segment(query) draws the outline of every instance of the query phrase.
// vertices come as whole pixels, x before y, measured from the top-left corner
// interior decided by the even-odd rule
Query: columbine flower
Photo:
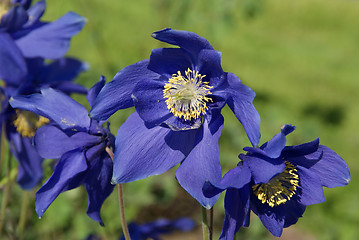
[[[88,201],[87,214],[94,220],[103,225],[100,215],[100,209],[105,199],[109,196],[112,191],[114,186],[110,183],[113,167],[112,161],[105,149],[108,147],[113,147],[113,142],[114,138],[110,133],[108,129],[102,127],[99,122],[88,117],[88,111],[81,105],[66,95],[50,88],[42,90],[41,93],[34,94],[27,96],[16,96],[11,99],[10,103],[13,107],[30,111],[54,121],[57,124],[49,124],[38,129],[34,138],[34,142],[36,149],[41,157],[46,158],[59,159],[53,174],[39,190],[36,194],[35,207],[37,214],[41,217],[49,206],[56,198],[59,194],[65,191],[70,190],[84,184],[88,195]],[[89,91],[88,98],[90,105],[105,82],[104,78]]]
[[[283,229],[296,223],[305,211],[306,206],[326,201],[325,200],[322,186],[330,188],[347,185],[350,180],[350,173],[347,165],[341,157],[328,147],[319,144],[319,139],[298,146],[286,146],[286,135],[293,131],[296,127],[289,125],[282,126],[281,132],[259,148],[246,147],[247,154],[238,155],[241,160],[238,166],[227,173],[219,184],[205,184],[204,189],[206,195],[212,196],[226,189],[225,206],[225,219],[221,239],[233,239],[234,235],[242,225],[248,226],[250,209],[257,214],[265,227],[275,236],[280,237]]]
[[[88,92],[85,88],[72,82],[73,79],[81,72],[87,69],[87,65],[75,59],[69,58],[64,58],[54,61],[49,64],[45,64],[44,59],[40,58],[27,60],[27,74],[23,79],[18,82],[9,82],[3,87],[1,87],[2,105],[2,109],[0,113],[0,126],[4,125],[5,133],[11,151],[19,163],[19,169],[17,177],[17,181],[22,188],[28,190],[36,186],[43,176],[42,168],[41,164],[43,159],[38,154],[31,143],[36,130],[40,127],[48,123],[48,119],[28,111],[17,109],[13,109],[8,103],[8,99],[13,96],[20,95],[26,95],[39,92],[41,88],[51,87],[62,91],[69,94],[70,92],[84,93]]]
[[[45,10],[45,1],[38,1],[29,8],[31,1],[25,0],[13,0],[12,2],[5,0],[4,5],[0,5],[0,79],[10,84],[21,82],[27,75],[27,71],[25,58],[35,58],[40,57],[48,59],[57,59],[63,57],[68,50],[71,37],[79,32],[87,21],[82,17],[72,12],[66,14],[57,20],[52,22],[44,22],[40,20]]]
[[[159,235],[167,234],[175,230],[185,231],[189,231],[193,229],[195,225],[194,221],[189,218],[181,218],[176,220],[160,219],[146,224],[142,224],[130,223],[128,227],[130,236],[132,240],[144,240],[148,239],[159,240]],[[125,240],[125,236],[121,236],[120,240]]]
[[[154,49],[149,60],[144,60],[129,66],[117,73],[113,80],[107,84],[99,94],[90,113],[94,119],[105,120],[117,110],[134,106],[136,110],[119,129],[116,142],[113,181],[117,183],[124,183],[163,173],[179,163],[182,164],[175,173],[180,185],[204,206],[210,208],[217,201],[216,197],[210,199],[203,196],[202,187],[206,180],[217,181],[222,176],[219,162],[218,141],[223,125],[223,118],[220,112],[223,106],[227,103],[244,127],[253,145],[257,145],[259,138],[259,116],[252,103],[255,93],[248,87],[242,84],[238,77],[231,73],[223,72],[221,65],[221,53],[214,50],[207,40],[191,32],[165,29],[151,34],[155,39],[179,46],[179,48],[164,48]]]

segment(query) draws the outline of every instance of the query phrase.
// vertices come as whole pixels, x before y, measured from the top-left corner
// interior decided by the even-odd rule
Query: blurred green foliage
[[[320,240],[355,239],[359,234],[359,183],[356,178],[359,172],[356,151],[359,147],[358,103],[359,85],[359,33],[358,26],[359,2],[348,0],[295,0],[291,1],[269,0],[206,0],[194,1],[186,0],[176,1],[164,0],[108,1],[94,0],[60,1],[48,0],[45,19],[54,20],[70,10],[85,16],[89,20],[81,33],[73,38],[68,55],[77,57],[89,63],[92,69],[80,76],[79,82],[90,88],[103,74],[109,81],[123,67],[149,57],[152,48],[168,46],[149,37],[152,32],[167,27],[195,32],[209,40],[216,50],[221,51],[224,70],[238,75],[243,83],[251,87],[257,94],[255,105],[261,116],[262,144],[279,131],[281,124],[294,124],[298,129],[288,137],[289,144],[299,144],[320,137],[321,144],[328,146],[341,155],[349,165],[352,176],[352,182],[345,188],[325,189],[327,202],[309,207],[295,228]],[[102,214],[106,227],[102,228],[86,216],[87,195],[82,188],[61,195],[50,207],[41,221],[37,220],[32,201],[28,213],[28,221],[25,231],[25,239],[83,239],[90,233],[97,233],[105,239],[114,239],[121,234],[116,191],[103,205]],[[200,208],[187,194],[179,189],[172,170],[165,174],[125,185],[126,212],[128,220],[146,221],[159,216],[144,216],[144,212],[157,205],[164,213],[165,206],[183,206],[182,201],[190,204],[192,216],[200,221]],[[250,145],[241,126],[229,109],[225,108],[223,112],[226,121],[220,141],[220,150],[223,173],[236,165],[242,148]],[[22,192],[15,185],[8,213],[10,220],[5,224],[9,233],[15,225],[21,203]],[[257,218],[253,216],[251,229],[242,230],[240,239],[271,239]],[[134,109],[119,111],[110,119],[112,132],[116,133],[118,128]],[[216,235],[220,233],[223,216],[223,195],[215,208]],[[74,96],[82,103],[88,106],[83,96]],[[50,164],[45,164],[47,175],[51,174]],[[179,215],[186,212],[178,210]]]

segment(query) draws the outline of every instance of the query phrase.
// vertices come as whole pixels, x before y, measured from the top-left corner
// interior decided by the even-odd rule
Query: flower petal
[[[181,186],[199,202],[203,206],[208,209],[212,207],[218,199],[219,195],[209,198],[205,197],[202,191],[203,185],[207,182],[218,183],[221,179],[221,167],[219,161],[219,151],[218,142],[223,126],[223,117],[220,115],[210,123],[205,120],[202,126],[197,132],[195,146],[187,157],[176,171],[176,177]]]
[[[255,96],[255,92],[247,86],[243,85],[238,77],[232,73],[227,73],[227,78],[229,86],[227,90],[228,94],[227,104],[231,109],[243,126],[247,134],[247,135],[253,146],[257,146],[259,142],[260,138],[260,117],[258,113],[253,104],[253,100]]]
[[[42,16],[43,15],[46,8],[46,4],[45,0],[39,0],[30,7],[27,11],[28,16],[29,16],[28,20],[24,26],[23,26],[24,28],[29,27],[35,23],[39,21],[39,20]]]
[[[70,43],[71,37],[78,33],[83,27],[86,22],[86,19],[79,15],[73,12],[69,12],[61,17],[57,20],[53,22],[46,24],[31,31],[26,35],[16,40],[18,46],[21,50],[24,56],[30,58],[37,57],[41,57],[51,59],[56,59],[62,57],[67,51],[69,47]]]
[[[28,19],[28,15],[25,9],[21,6],[17,5],[17,6],[12,7],[8,12],[1,17],[0,22],[0,28],[4,28],[7,32],[11,32],[15,31],[19,29],[26,23]]]
[[[147,59],[128,66],[120,71],[114,76],[113,80],[105,85],[102,89],[98,95],[90,112],[91,117],[97,120],[106,120],[115,112],[120,109],[128,108],[134,106],[131,96],[136,85],[136,84],[142,80],[154,79],[158,79],[160,75],[147,69],[147,67],[149,60]]]
[[[204,49],[198,53],[198,64],[197,69],[201,75],[205,75],[207,76],[203,79],[208,81],[208,79],[212,80],[213,81],[209,81],[209,85],[213,87],[218,85],[222,82],[219,81],[221,76],[224,74],[223,70],[221,66],[221,52],[220,52],[213,50]]]
[[[307,206],[310,205],[320,203],[325,201],[324,193],[322,187],[322,185],[319,178],[316,174],[316,173],[303,167],[299,166],[297,166],[300,182],[300,186],[302,190],[301,196],[300,203]]]
[[[10,99],[9,104],[14,108],[18,108],[30,111],[48,118],[54,121],[63,129],[71,129],[75,128],[81,130],[88,129],[90,125],[90,119],[87,112],[86,108],[68,96],[64,94],[53,89],[50,88],[41,90],[41,94],[34,94],[26,96],[16,96]]]
[[[229,240],[234,239],[235,234],[237,233],[241,226],[243,226],[245,220],[247,216],[250,212],[249,203],[249,190],[247,184],[243,189],[239,189],[229,188],[226,193],[225,200],[225,217],[224,221],[221,235],[219,239],[222,240]]]
[[[41,218],[44,213],[49,206],[56,198],[59,194],[65,191],[78,187],[82,183],[83,179],[83,175],[87,168],[85,156],[83,151],[72,151],[64,154],[57,164],[53,174],[39,190],[36,194],[35,205],[35,210],[40,218]]]
[[[143,121],[136,112],[132,114],[120,128],[117,134],[114,163],[113,183],[123,183],[142,179],[154,175],[162,174],[183,160],[193,146],[194,138],[194,132],[190,131],[186,131],[176,132],[172,131],[168,128],[156,126],[150,129],[146,127]]]
[[[90,135],[84,132],[79,132],[75,134],[70,137],[65,134],[62,130],[54,126],[50,125],[46,125],[38,129],[34,137],[34,144],[40,156],[44,158],[55,159],[59,158],[65,153],[69,151],[73,150],[77,148],[83,148],[89,146],[94,145],[100,142],[101,138],[102,137],[98,136]]]
[[[180,47],[191,54],[192,58],[195,63],[197,62],[197,56],[199,52],[203,49],[209,49],[213,50],[213,48],[208,41],[204,38],[200,36],[195,33],[181,30],[176,30],[168,28],[152,33],[152,37],[158,40],[169,43],[169,44],[176,45]]]
[[[177,74],[178,70],[182,72],[182,75],[189,67],[192,71],[194,67],[192,64],[190,57],[187,52],[182,49],[178,48],[160,48],[152,50],[149,63],[147,68],[159,74],[164,74],[166,77],[171,78],[173,74]]]
[[[287,146],[283,149],[282,154],[283,157],[286,158],[300,157],[306,155],[308,155],[317,151],[319,146],[319,138],[311,142],[306,143],[299,145],[291,146]]]
[[[168,109],[165,100],[167,100],[163,97],[164,83],[160,81],[152,80],[143,81],[136,85],[135,89],[134,89],[132,98],[137,112],[143,121],[149,124],[155,124],[159,125],[160,124],[173,115]]]
[[[106,78],[104,76],[100,76],[100,78],[98,82],[93,86],[89,89],[86,97],[91,107],[92,107],[94,103],[97,96],[101,90],[104,86],[106,81]]]
[[[113,170],[113,165],[112,161],[106,152],[103,152],[101,156],[97,157],[97,160],[91,158],[91,161],[96,161],[96,165],[94,166],[87,172],[84,184],[88,195],[88,199],[87,214],[94,220],[99,222],[102,226],[104,225],[100,216],[100,210],[102,205],[105,200],[112,192],[114,187],[111,183],[112,172]]]
[[[24,79],[27,73],[27,69],[26,64],[22,55],[20,51],[14,42],[11,38],[9,34],[0,32],[0,78],[8,84],[19,85]]]

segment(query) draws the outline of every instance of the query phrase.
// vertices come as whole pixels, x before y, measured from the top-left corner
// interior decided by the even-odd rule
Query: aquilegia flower
[[[204,187],[205,194],[211,196],[226,189],[225,204],[225,219],[222,232],[221,239],[232,239],[241,226],[248,226],[250,209],[257,214],[265,227],[275,236],[280,237],[283,229],[296,223],[305,211],[306,206],[323,202],[325,199],[322,186],[330,188],[347,185],[350,180],[350,173],[347,165],[341,157],[328,147],[319,144],[319,139],[298,146],[286,146],[286,136],[296,128],[290,125],[284,125],[280,133],[276,135],[268,142],[264,144],[259,148],[247,147],[243,149],[248,153],[239,155],[241,161],[238,166],[227,173],[219,184],[206,183]]]
[[[163,234],[167,234],[173,231],[178,230],[186,232],[191,230],[195,227],[195,222],[189,218],[182,218],[175,220],[161,219],[145,224],[130,223],[128,227],[130,236],[132,240],[148,240],[146,239],[160,240],[159,236]],[[120,240],[125,240],[125,236],[121,236]]]
[[[0,126],[4,125],[5,135],[9,143],[10,150],[19,163],[17,179],[18,184],[24,189],[29,190],[36,186],[43,176],[42,165],[43,158],[40,157],[37,152],[31,144],[33,136],[38,128],[48,123],[49,120],[30,112],[18,109],[13,109],[8,103],[8,99],[13,96],[20,95],[27,95],[39,92],[41,88],[51,87],[69,94],[73,92],[80,93],[87,93],[87,89],[72,82],[77,75],[88,68],[86,64],[75,59],[69,58],[63,58],[48,64],[42,58],[26,59],[26,70],[27,74],[24,78],[14,82],[7,82],[5,86],[1,87],[2,107],[0,114]]]
[[[88,199],[87,214],[94,220],[103,225],[100,215],[100,209],[104,201],[111,193],[114,187],[111,183],[111,179],[113,167],[112,161],[105,149],[113,146],[114,138],[110,133],[108,128],[103,128],[99,122],[88,117],[88,111],[81,105],[66,95],[50,88],[41,90],[41,93],[34,94],[27,96],[16,96],[11,99],[10,103],[13,107],[30,111],[47,118],[54,122],[38,129],[34,138],[34,142],[36,149],[41,157],[46,158],[59,159],[54,171],[52,175],[40,189],[36,194],[35,207],[37,214],[41,217],[49,206],[56,198],[62,192],[76,188],[83,184],[88,194]],[[105,82],[103,77],[89,92],[87,96],[90,105]]]
[[[223,118],[220,112],[223,107],[227,103],[244,127],[250,140],[255,147],[258,143],[260,135],[259,130],[260,117],[252,103],[255,96],[254,92],[248,87],[242,84],[239,78],[231,73],[223,72],[221,65],[221,53],[214,50],[207,40],[191,32],[167,29],[151,34],[155,39],[179,46],[179,48],[164,48],[154,49],[149,59],[138,62],[123,69],[117,73],[113,80],[106,85],[99,94],[90,113],[93,118],[100,120],[105,120],[117,110],[134,106],[136,110],[120,128],[117,135],[114,165],[113,182],[122,183],[138,180],[153,175],[161,174],[181,162],[181,164],[176,172],[176,176],[181,186],[202,204],[206,208],[212,207],[218,197],[208,198],[202,194],[202,186],[206,180],[219,181],[221,177],[221,170],[219,160],[218,141],[223,125]]]

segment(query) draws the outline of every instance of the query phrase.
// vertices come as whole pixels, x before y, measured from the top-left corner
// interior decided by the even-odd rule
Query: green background
[[[298,127],[296,131],[288,136],[288,144],[298,144],[320,138],[320,143],[331,148],[343,157],[351,170],[352,180],[347,187],[334,189],[325,189],[326,202],[308,207],[304,215],[295,226],[285,230],[282,239],[355,239],[359,234],[359,184],[356,178],[359,168],[357,153],[359,146],[358,104],[359,86],[359,30],[358,25],[359,1],[349,0],[294,0],[290,1],[276,0],[210,0],[202,1],[139,0],[127,1],[77,0],[48,0],[44,19],[52,21],[71,10],[87,18],[88,22],[82,31],[72,39],[69,55],[88,62],[91,68],[79,77],[78,82],[90,88],[103,74],[109,81],[123,67],[149,57],[153,48],[168,46],[150,37],[152,32],[168,27],[195,32],[208,40],[216,50],[222,52],[222,66],[225,71],[234,73],[258,94],[254,103],[261,116],[261,143],[266,142],[279,131],[282,124],[292,124]],[[90,233],[95,233],[106,239],[115,239],[121,235],[119,212],[115,191],[102,207],[102,214],[106,227],[102,228],[86,216],[87,197],[84,189],[78,189],[61,195],[49,208],[42,220],[38,220],[33,208],[34,192],[30,192],[30,201],[24,239],[83,239]],[[200,206],[180,189],[171,170],[165,174],[125,185],[126,214],[129,221],[145,222],[161,217],[191,216],[200,224]],[[220,150],[223,173],[235,166],[242,148],[250,144],[242,128],[227,106],[223,111],[225,123],[220,142]],[[18,187],[14,186],[4,237],[14,234],[23,194]],[[241,230],[239,239],[272,239],[257,218],[253,215],[250,229]],[[133,109],[118,112],[110,118],[111,129],[114,134]],[[223,216],[223,195],[215,207],[216,236],[220,233]],[[87,104],[83,96],[74,97],[83,104]],[[47,177],[52,173],[50,167],[45,163]],[[194,232],[193,239],[200,239]],[[190,237],[180,237],[177,239],[190,239]]]

